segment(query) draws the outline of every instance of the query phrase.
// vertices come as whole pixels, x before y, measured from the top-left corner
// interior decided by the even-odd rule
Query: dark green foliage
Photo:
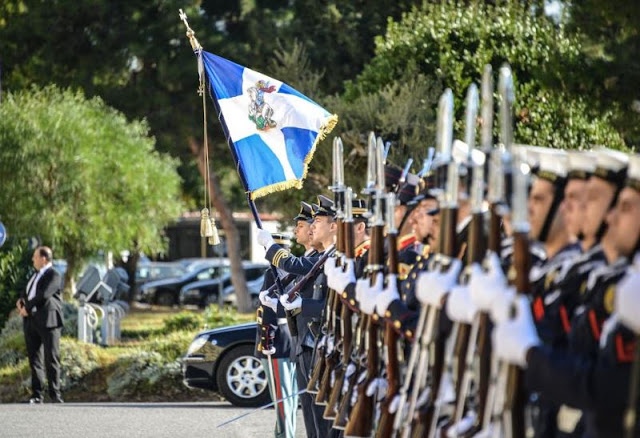
[[[16,309],[16,302],[21,291],[25,289],[28,282],[29,278],[33,271],[31,260],[33,252],[27,245],[26,241],[20,241],[16,239],[9,239],[0,250],[0,331],[4,326],[10,312]],[[9,228],[8,233],[14,232]]]
[[[199,314],[185,311],[180,313],[173,315],[165,320],[164,325],[162,332],[167,333],[171,333],[176,331],[185,330],[190,330],[192,331],[201,328],[202,324],[202,319]]]

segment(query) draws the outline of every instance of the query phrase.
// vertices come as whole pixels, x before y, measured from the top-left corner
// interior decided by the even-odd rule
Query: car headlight
[[[195,352],[199,350],[207,343],[207,339],[204,335],[200,337],[196,338],[190,345],[187,352],[187,355],[191,355]]]

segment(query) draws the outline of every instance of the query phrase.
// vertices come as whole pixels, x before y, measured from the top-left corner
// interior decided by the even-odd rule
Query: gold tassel
[[[212,231],[212,235],[208,238],[208,243],[213,246],[220,244],[220,239],[219,235],[218,230],[215,224],[215,220],[212,216],[210,219],[210,223]]]
[[[209,215],[209,209],[204,207],[201,211],[201,224],[200,231],[201,237],[213,237],[213,230],[211,225],[211,221]]]

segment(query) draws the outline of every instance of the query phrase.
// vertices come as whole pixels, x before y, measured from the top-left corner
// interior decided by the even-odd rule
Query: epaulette
[[[355,248],[354,253],[356,258],[361,257],[370,247],[370,240],[367,239],[361,243]]]
[[[398,251],[400,251],[406,248],[410,245],[416,242],[417,238],[417,237],[414,233],[410,233],[400,237],[397,242],[397,247]]]

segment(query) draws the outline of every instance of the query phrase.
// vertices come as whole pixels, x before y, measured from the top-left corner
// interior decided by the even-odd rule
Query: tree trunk
[[[208,169],[209,173],[211,200],[213,207],[219,212],[221,225],[225,232],[227,246],[231,267],[231,279],[237,299],[238,310],[244,313],[253,311],[240,256],[240,241],[238,231],[233,220],[232,213],[228,207],[221,193],[218,179],[216,174],[210,169]],[[197,159],[198,168],[202,176],[206,175],[202,145],[190,136],[189,141],[190,147],[192,152]]]
[[[74,295],[76,291],[75,278],[75,272],[77,264],[75,256],[71,255],[66,257],[67,267],[64,276],[63,301],[70,302]]]

